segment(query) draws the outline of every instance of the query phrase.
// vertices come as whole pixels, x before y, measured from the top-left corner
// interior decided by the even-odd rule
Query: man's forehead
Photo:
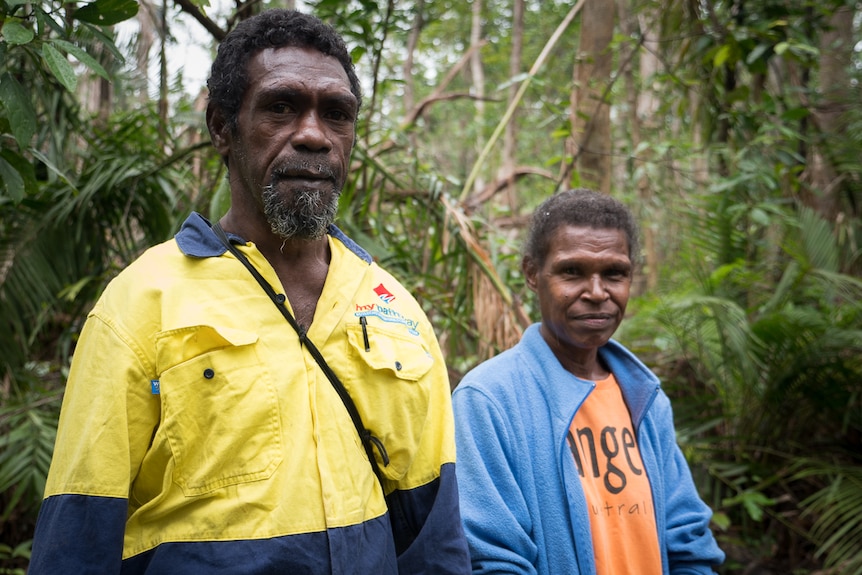
[[[249,70],[250,76],[256,72],[264,75],[275,74],[286,77],[307,78],[324,78],[328,80],[341,80],[349,90],[350,80],[341,62],[335,57],[324,53],[312,47],[285,46],[281,47],[264,48],[253,55],[249,62]]]

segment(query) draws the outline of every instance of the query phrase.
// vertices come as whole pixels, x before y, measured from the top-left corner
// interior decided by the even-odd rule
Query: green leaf
[[[117,48],[111,35],[105,33],[97,26],[88,23],[84,23],[83,27],[88,33],[93,35],[97,40],[101,42],[103,48],[108,49],[111,54],[117,61],[121,65],[125,63],[125,57]]]
[[[762,43],[764,44],[759,44],[750,52],[746,58],[746,63],[750,65],[756,61],[768,51],[771,46],[768,44]]]
[[[77,77],[71,65],[65,57],[55,48],[51,44],[45,43],[42,47],[42,54],[46,63],[53,74],[68,91],[74,93],[77,86]]]
[[[73,13],[73,18],[85,22],[102,26],[110,26],[127,20],[135,16],[138,11],[138,3],[134,0],[97,0],[85,6],[84,6]]]
[[[731,55],[732,50],[730,45],[723,45],[717,52],[713,60],[714,67],[719,68],[728,60]]]
[[[5,72],[0,78],[0,101],[6,109],[6,115],[13,134],[21,149],[26,149],[36,131],[36,116],[28,94],[11,74]]]
[[[810,115],[810,109],[803,107],[797,107],[786,110],[781,116],[782,120],[785,120],[791,122],[800,120]]]
[[[0,156],[0,178],[5,195],[9,197],[13,202],[17,204],[23,199],[25,190],[24,181],[20,173],[16,170],[4,159]]]
[[[108,75],[104,68],[91,56],[84,50],[72,43],[64,40],[55,39],[50,40],[53,44],[61,48],[74,57],[80,62],[85,65],[102,78],[109,79]]]
[[[35,174],[35,170],[32,162],[15,151],[9,148],[0,150],[0,159],[4,160],[18,175],[22,179],[24,187],[24,193],[34,194],[38,192],[38,185]],[[10,194],[11,198],[15,199],[14,195]],[[6,181],[5,174],[2,180]]]
[[[32,41],[35,35],[33,31],[19,23],[19,21],[7,19],[2,28],[3,36],[7,43],[13,45],[19,45],[26,44]]]
[[[730,517],[726,513],[720,512],[713,513],[712,522],[717,526],[723,531],[725,531],[730,528],[732,523]]]

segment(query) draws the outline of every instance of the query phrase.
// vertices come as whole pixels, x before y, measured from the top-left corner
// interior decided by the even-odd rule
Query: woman
[[[630,352],[611,338],[625,315],[638,247],[637,227],[629,210],[609,196],[582,189],[560,193],[546,200],[535,212],[522,263],[527,285],[537,295],[542,321],[528,328],[519,344],[469,372],[453,394],[458,459],[457,470],[463,520],[470,546],[473,573],[512,573],[616,575],[708,574],[725,559],[709,528],[711,512],[697,494],[686,462],[676,443],[670,404],[655,375]]]

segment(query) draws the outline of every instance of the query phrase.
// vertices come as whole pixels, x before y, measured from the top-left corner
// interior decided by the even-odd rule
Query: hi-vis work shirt
[[[377,454],[384,478],[385,499],[350,417],[334,388],[264,291],[236,258],[225,250],[203,217],[193,213],[173,240],[150,249],[112,281],[89,316],[76,349],[63,402],[55,450],[33,544],[30,575],[102,573],[145,574],[324,574],[467,573],[469,561],[459,514],[450,391],[443,359],[428,319],[410,294],[333,225],[328,240],[333,257],[308,335],[347,388],[370,432],[382,442],[391,461],[386,466]],[[283,291],[275,272],[255,246],[232,235],[232,240],[277,292]]]

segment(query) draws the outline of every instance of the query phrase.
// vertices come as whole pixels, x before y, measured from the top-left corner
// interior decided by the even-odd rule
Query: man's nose
[[[297,120],[298,124],[291,140],[293,148],[316,152],[327,151],[331,148],[331,142],[327,134],[325,123],[316,111],[308,111],[302,115]]]

